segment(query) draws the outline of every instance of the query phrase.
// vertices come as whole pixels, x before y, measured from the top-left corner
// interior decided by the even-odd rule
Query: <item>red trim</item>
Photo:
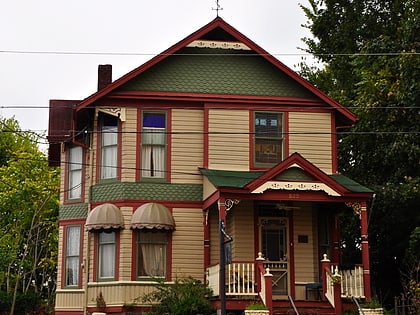
[[[117,123],[118,121],[118,127],[117,125],[118,130],[118,134],[117,153],[117,159],[118,157],[117,164],[117,180],[120,181],[122,177],[122,146],[123,142],[122,141],[122,123],[120,119],[118,117]]]
[[[203,210],[203,237],[204,241],[203,245],[204,259],[204,263],[203,270],[205,270],[210,264],[210,223],[208,219],[209,213],[205,214],[207,213]],[[206,210],[209,211],[209,209]]]
[[[284,159],[289,156],[290,153],[288,152],[290,151],[289,146],[290,137],[289,132],[289,112],[286,111],[282,114],[284,115],[283,119],[284,133],[283,155],[283,159]]]
[[[288,214],[288,229],[289,233],[288,237],[289,255],[288,259],[289,273],[289,280],[290,294],[294,299],[296,298],[295,291],[295,264],[294,241],[294,227],[293,212],[292,212]]]
[[[204,124],[203,128],[204,133],[203,138],[203,157],[204,157],[203,161],[203,165],[206,169],[208,167],[209,163],[209,134],[208,136],[209,128],[209,109],[206,107],[204,110]]]
[[[137,259],[138,255],[137,254],[137,233],[133,232],[131,233],[132,239],[132,246],[131,254],[132,252],[131,263],[131,281],[136,281],[137,279],[137,263],[138,265]],[[136,209],[134,207],[133,209],[133,213],[134,213]]]
[[[57,315],[82,315],[85,313],[82,311],[64,311],[60,310],[62,311],[55,311],[54,314]]]
[[[331,173],[334,174],[338,173],[338,150],[337,146],[338,144],[336,130],[336,125],[335,116],[333,112],[330,117],[331,117],[331,146],[332,144],[331,153],[331,159],[332,163],[331,168]]]
[[[94,251],[93,268],[93,282],[102,282],[106,283],[108,279],[102,281],[98,276],[98,265],[99,261],[98,252],[98,237],[99,233],[97,232],[88,232],[94,234],[93,240],[94,244]],[[119,273],[121,272],[120,267],[120,231],[116,229],[115,234],[115,270],[114,279],[109,279],[113,281],[118,281],[119,279]]]
[[[274,178],[281,173],[294,164],[298,165],[306,172],[312,177],[321,182],[326,184],[330,187],[337,191],[342,195],[350,193],[347,189],[340,185],[321,170],[300,155],[299,153],[295,152],[287,158],[268,171],[245,186],[248,191],[252,191],[260,186],[265,182],[270,180]]]
[[[166,112],[166,121],[167,141],[167,145],[165,149],[166,159],[165,164],[166,162],[166,172],[165,177],[167,182],[171,182],[171,168],[172,164],[171,151],[172,145],[171,147],[172,141],[172,132],[171,134],[172,128],[172,111],[171,109]]]
[[[77,110],[84,108],[99,100],[101,98],[107,95],[125,83],[132,79],[176,52],[191,42],[201,38],[214,29],[221,28],[239,41],[242,42],[275,66],[289,77],[307,89],[329,105],[337,110],[346,118],[351,121],[356,121],[356,116],[343,106],[328,96],[296,73],[245,36],[223,20],[222,18],[217,17],[209,23],[176,44],[167,49],[162,53],[154,57],[142,65],[113,82],[103,89],[95,93],[84,100],[77,106]]]
[[[141,175],[141,139],[142,119],[142,110],[138,108],[137,112],[137,116],[136,133],[137,134],[136,141],[136,147],[137,149],[135,150],[136,154],[136,166],[135,177],[136,181],[140,181]]]

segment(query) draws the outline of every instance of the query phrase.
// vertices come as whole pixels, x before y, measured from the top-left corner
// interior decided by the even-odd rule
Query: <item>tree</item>
[[[410,234],[420,225],[420,214],[417,207],[420,202],[419,186],[420,182],[420,117],[419,113],[420,95],[420,57],[418,53],[420,42],[420,3],[415,0],[310,0],[310,6],[303,9],[308,19],[307,26],[313,34],[313,39],[304,38],[304,42],[308,45],[307,51],[315,55],[324,67],[318,68],[303,64],[303,74],[316,85],[351,109],[359,116],[359,120],[352,129],[340,135],[339,144],[339,165],[341,172],[375,190],[376,196],[369,208],[369,239],[371,247],[371,272],[375,293],[381,298],[389,301],[402,290],[402,285],[400,275],[404,267],[403,260],[408,247]]]
[[[9,309],[0,311],[8,311],[12,314],[28,311],[20,308],[25,304],[33,308],[40,306],[42,299],[52,301],[56,274],[58,228],[57,227],[58,211],[58,171],[48,167],[46,156],[38,150],[35,135],[22,133],[17,122],[13,119],[1,119],[0,123],[3,131],[0,135],[0,201],[0,289],[8,298]],[[32,300],[36,297],[37,303],[28,301],[16,302],[26,298]]]

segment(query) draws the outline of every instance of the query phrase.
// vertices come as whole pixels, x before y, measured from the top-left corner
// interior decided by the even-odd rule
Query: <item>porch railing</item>
[[[257,295],[255,288],[256,279],[255,278],[255,262],[235,262],[230,264],[226,265],[225,274],[225,287],[226,285],[225,294],[228,296],[250,296]],[[207,268],[207,278],[209,286],[212,289],[215,296],[219,296],[219,272],[220,270],[219,265],[215,265]]]

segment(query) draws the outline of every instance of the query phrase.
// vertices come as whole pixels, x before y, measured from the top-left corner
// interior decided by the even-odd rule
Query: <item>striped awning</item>
[[[85,226],[88,231],[104,229],[117,229],[124,228],[124,219],[120,209],[114,205],[109,203],[105,203],[96,207],[89,212],[86,222]]]
[[[154,229],[175,230],[175,222],[173,217],[171,213],[168,208],[161,204],[157,203],[147,203],[137,208],[132,217],[131,224],[131,229]]]

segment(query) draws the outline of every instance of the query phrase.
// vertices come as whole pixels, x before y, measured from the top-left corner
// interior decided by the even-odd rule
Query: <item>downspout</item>
[[[85,270],[84,275],[84,285],[85,297],[84,310],[84,314],[87,314],[88,298],[88,285],[89,279],[90,257],[90,248],[91,236],[89,231],[86,231],[87,235],[86,236],[86,249],[85,251],[86,255],[84,259],[85,262],[84,265]],[[89,199],[88,206],[88,214],[91,210],[91,189],[93,182],[93,175],[94,155],[94,151],[90,149],[87,151],[89,152],[88,157],[90,158],[89,169],[89,174],[88,201]]]

